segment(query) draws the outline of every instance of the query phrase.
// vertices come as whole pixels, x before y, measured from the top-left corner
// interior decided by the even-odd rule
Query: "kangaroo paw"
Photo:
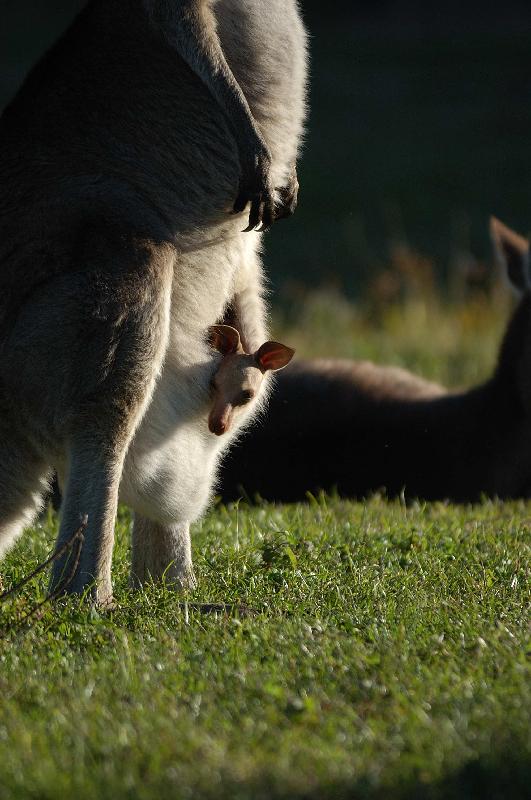
[[[299,184],[296,169],[294,168],[287,185],[278,189],[279,201],[275,210],[275,221],[287,218],[294,214],[298,204]]]
[[[234,204],[234,213],[241,213],[250,202],[249,224],[245,231],[253,231],[260,225],[262,230],[267,230],[273,223],[275,219],[274,191],[269,178],[271,159],[269,153],[265,145],[261,144],[251,155],[242,159],[242,171],[238,195]]]

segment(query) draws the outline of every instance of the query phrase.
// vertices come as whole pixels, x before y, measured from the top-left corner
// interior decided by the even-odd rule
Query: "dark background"
[[[492,212],[526,233],[531,227],[531,3],[510,0],[504,3],[459,3],[449,0],[436,6],[417,0],[375,0],[371,2],[303,0],[302,6],[311,35],[311,111],[304,154],[300,167],[301,204],[295,219],[279,224],[267,238],[266,263],[280,301],[299,287],[332,284],[356,296],[387,262],[390,247],[399,240],[435,260],[442,287],[456,253],[470,251],[481,259],[488,256],[487,218]],[[0,107],[13,95],[31,64],[56,37],[83,4],[83,0],[1,0],[0,61]]]

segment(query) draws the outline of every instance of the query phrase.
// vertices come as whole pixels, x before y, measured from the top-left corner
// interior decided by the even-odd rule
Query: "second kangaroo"
[[[402,494],[407,498],[446,499],[461,502],[478,501],[482,495],[510,498],[531,496],[531,277],[528,241],[494,219],[491,224],[494,246],[520,299],[507,328],[493,376],[483,384],[464,391],[450,391],[401,369],[364,362],[332,360],[299,361],[280,375],[271,399],[267,417],[246,434],[228,454],[222,466],[218,491],[225,500],[257,495],[266,500],[290,502],[304,500],[308,492],[337,491],[340,496],[360,498],[382,489],[390,496]]]

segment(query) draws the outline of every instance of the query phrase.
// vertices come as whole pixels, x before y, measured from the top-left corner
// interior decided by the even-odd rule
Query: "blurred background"
[[[310,119],[300,168],[301,198],[296,218],[278,225],[266,238],[266,264],[271,281],[275,323],[304,353],[371,357],[404,365],[453,384],[477,379],[490,370],[506,315],[507,294],[499,287],[490,252],[488,217],[492,213],[526,234],[531,228],[531,205],[527,196],[531,185],[531,3],[515,0],[498,3],[447,0],[437,6],[417,0],[302,0],[301,6],[311,35]],[[2,0],[2,28],[0,32],[0,108],[9,100],[38,56],[51,44],[84,2],[80,0]]]

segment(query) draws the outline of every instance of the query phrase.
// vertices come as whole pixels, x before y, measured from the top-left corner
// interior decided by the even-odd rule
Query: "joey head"
[[[285,367],[292,360],[295,350],[273,340],[265,342],[252,354],[245,353],[242,346],[239,333],[235,328],[227,325],[216,325],[209,328],[209,341],[212,347],[222,354],[223,358],[212,381],[213,404],[208,420],[209,430],[219,436],[229,432],[242,410],[256,398],[266,372],[275,372]]]

